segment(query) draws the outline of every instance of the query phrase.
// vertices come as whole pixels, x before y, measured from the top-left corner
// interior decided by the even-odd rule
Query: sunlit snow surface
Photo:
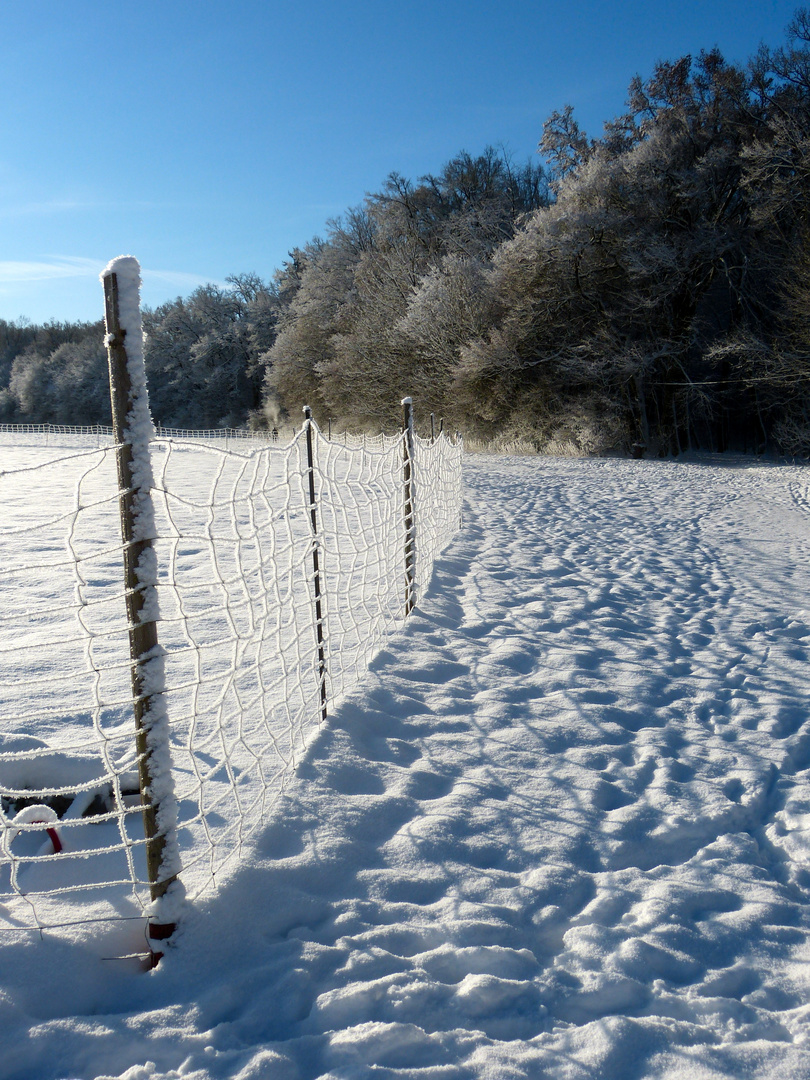
[[[88,935],[8,941],[0,953],[0,1075],[6,1080],[90,1077],[309,1080],[313,1078],[623,1078],[810,1078],[810,786],[810,728],[806,725],[810,618],[810,472],[751,462],[583,461],[478,457],[467,459],[465,527],[438,563],[432,588],[405,629],[389,640],[365,679],[322,728],[241,867],[191,909],[176,947],[155,972],[142,976],[102,957],[116,946]]]

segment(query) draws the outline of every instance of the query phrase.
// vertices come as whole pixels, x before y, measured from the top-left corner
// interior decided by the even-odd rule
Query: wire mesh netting
[[[381,642],[404,618],[403,437],[325,439],[313,425],[317,532],[313,535],[304,432],[287,445],[167,437],[152,442],[160,612],[158,634],[165,657],[167,705],[185,889],[192,898],[211,888],[280,795],[322,714],[313,589],[313,550],[320,558],[326,688],[330,709],[356,685]],[[64,434],[58,447],[41,433],[4,434],[0,443],[0,573],[5,597],[0,667],[0,930],[41,929],[90,920],[140,918],[149,900],[131,701],[131,668],[123,580],[115,447],[96,444],[97,431]],[[435,558],[459,525],[461,446],[444,439],[415,442],[417,588],[426,587]]]

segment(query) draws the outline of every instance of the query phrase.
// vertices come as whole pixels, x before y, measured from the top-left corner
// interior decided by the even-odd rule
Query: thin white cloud
[[[0,260],[0,288],[18,284],[69,278],[97,277],[109,260],[100,260],[75,256],[47,256],[40,260],[20,261]],[[205,284],[213,284],[221,288],[228,288],[226,282],[194,273],[151,269],[142,267],[142,275],[145,289],[156,290],[168,285],[183,294]]]
[[[160,209],[172,209],[176,204],[167,204],[150,201],[114,202],[95,200],[54,199],[40,202],[16,203],[6,202],[0,206],[0,218],[18,218],[26,216],[36,216],[91,211],[95,212],[102,211],[154,211]]]
[[[96,208],[96,204],[64,200],[53,200],[45,202],[39,202],[7,204],[0,207],[0,218],[19,218],[25,216],[55,214]]]
[[[103,261],[78,257],[59,257],[44,261],[16,261],[4,260],[0,261],[0,284],[6,285],[65,278],[98,275],[105,265]]]

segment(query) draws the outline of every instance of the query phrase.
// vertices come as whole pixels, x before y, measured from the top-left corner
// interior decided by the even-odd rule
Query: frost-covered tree
[[[589,409],[609,440],[640,441],[673,451],[697,436],[696,421],[705,417],[706,384],[722,382],[724,373],[707,361],[710,345],[744,320],[749,289],[747,269],[756,255],[756,238],[749,228],[750,206],[743,185],[742,151],[756,138],[759,122],[750,77],[714,51],[658,65],[650,79],[631,84],[627,113],[608,127],[603,140],[587,140],[568,111],[553,116],[541,146],[552,151],[557,202],[535,212],[495,254],[491,278],[495,309],[501,312],[493,327],[462,349],[456,386],[471,410],[471,421],[486,431],[498,430],[518,408],[540,444],[552,439],[557,426],[570,427],[568,416]],[[700,433],[721,443],[721,431]]]
[[[544,173],[538,164],[516,167],[507,155],[488,149],[476,158],[464,152],[448,162],[439,174],[425,176],[415,183],[393,172],[381,190],[343,218],[331,223],[326,238],[310,244],[282,274],[277,285],[286,287],[291,300],[283,307],[278,338],[270,354],[269,395],[295,413],[304,397],[317,413],[338,416],[350,423],[390,426],[398,421],[398,402],[405,393],[420,393],[442,412],[451,378],[452,358],[470,326],[462,323],[438,348],[425,349],[424,315],[443,278],[447,288],[461,296],[503,241],[512,235],[521,216],[549,201]],[[449,284],[458,272],[458,285]]]
[[[77,342],[64,342],[48,353],[37,348],[29,348],[14,359],[9,380],[7,401],[13,405],[15,419],[66,424],[110,424],[110,399],[106,352],[103,342],[103,330],[100,324]]]
[[[254,275],[243,275],[229,279],[230,288],[224,289],[211,285],[201,286],[186,299],[179,298],[154,310],[145,310],[143,319],[146,336],[145,357],[153,416],[163,425],[198,428],[241,426],[261,404],[261,389],[265,371],[264,357],[274,341],[277,303],[274,292]]]

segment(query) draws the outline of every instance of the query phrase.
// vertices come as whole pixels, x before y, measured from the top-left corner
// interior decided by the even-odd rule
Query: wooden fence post
[[[416,537],[414,503],[414,437],[413,406],[411,397],[407,397],[402,400],[403,412],[403,470],[404,492],[405,554],[405,616],[409,616],[415,605],[416,581]]]
[[[312,534],[313,572],[316,625],[316,639],[318,662],[318,677],[319,681],[322,721],[327,720],[327,704],[326,671],[323,622],[317,510],[314,471],[313,422],[311,410],[308,406],[304,406],[306,438],[310,521]]]
[[[145,374],[140,374],[134,385],[126,344],[126,323],[141,325],[138,303],[139,268],[135,259],[124,258],[112,261],[102,276],[105,297],[106,343],[108,356],[113,428],[116,450],[131,668],[131,679],[148,877],[154,910],[173,913],[171,922],[160,914],[147,925],[150,939],[166,940],[174,930],[174,902],[156,906],[174,883],[173,898],[182,898],[182,888],[177,880],[180,865],[176,834],[176,804],[174,797],[168,736],[168,724],[163,697],[163,654],[158,643],[156,623],[158,608],[155,586],[156,568],[153,547],[154,517],[151,494],[151,467],[148,456],[148,438],[141,429],[145,419],[151,425],[145,393]],[[127,276],[127,318],[122,326],[118,279],[120,270]],[[131,351],[136,362],[143,363],[141,342],[133,342]],[[163,953],[152,950],[153,967]]]

